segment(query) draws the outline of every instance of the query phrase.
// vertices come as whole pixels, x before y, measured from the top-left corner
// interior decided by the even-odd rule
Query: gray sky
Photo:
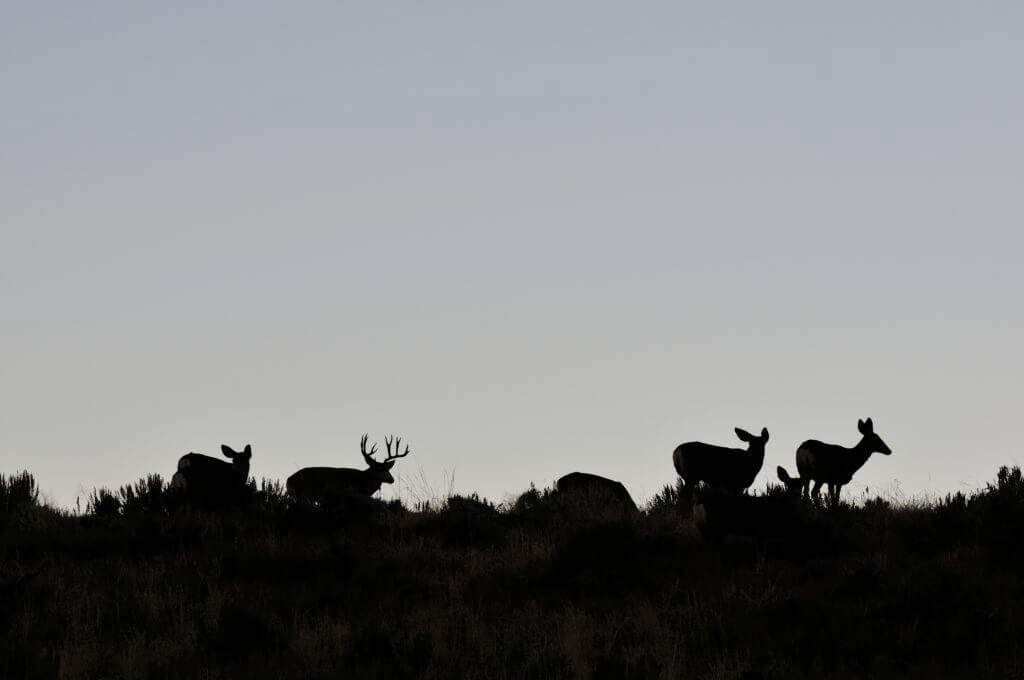
[[[1019,87],[1024,13],[1019,3],[728,3],[682,8],[681,4],[423,3],[272,3],[4,2],[0,15],[0,472],[29,468],[52,498],[65,503],[94,485],[128,482],[150,471],[169,475],[183,453],[253,444],[253,475],[282,478],[306,465],[357,465],[359,434],[402,433],[415,448],[391,494],[473,490],[496,499],[577,469],[616,477],[641,499],[674,480],[671,449],[689,439],[738,445],[732,427],[771,430],[761,487],[807,437],[853,445],[857,419],[869,416],[895,454],[870,459],[851,487],[914,493],[971,488],[993,477],[998,465],[1023,462],[1019,440],[1023,362],[1024,88]]]

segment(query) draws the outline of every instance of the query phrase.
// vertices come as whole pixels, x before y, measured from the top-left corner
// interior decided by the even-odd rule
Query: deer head
[[[765,452],[765,446],[769,438],[769,434],[766,428],[762,428],[760,436],[755,436],[740,428],[735,428],[735,433],[740,440],[748,443],[748,452],[754,456],[763,459]]]
[[[785,490],[784,493],[787,496],[792,496],[799,497],[802,487],[802,480],[798,477],[795,478],[789,475],[786,469],[781,466],[777,466],[777,477],[783,484]]]
[[[874,432],[872,420],[870,417],[865,420],[858,420],[858,429],[862,436],[862,440],[858,446],[870,453],[879,453],[885,455],[889,455],[893,452],[878,435]]]
[[[226,445],[221,446],[222,455],[232,460],[233,467],[237,469],[239,473],[248,476],[250,461],[252,456],[251,445],[247,445],[241,452],[236,451]]]
[[[373,456],[378,448],[376,444],[367,452],[368,434],[364,434],[361,439],[360,448],[365,461],[368,466],[367,472],[383,483],[391,483],[395,481],[390,471],[398,459],[406,456],[411,452],[407,443],[404,452],[399,453],[401,441],[400,437],[389,436],[385,439],[387,454],[387,458],[383,461],[377,461]],[[392,443],[396,447],[393,455],[392,451]]]

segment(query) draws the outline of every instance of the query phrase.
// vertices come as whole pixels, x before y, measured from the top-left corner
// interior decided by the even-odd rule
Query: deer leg
[[[800,494],[802,498],[810,498],[810,485],[811,481],[810,478],[804,477],[806,478],[801,479],[801,492]]]
[[[815,500],[815,501],[820,502],[820,492],[823,482],[821,481],[815,481],[811,494]]]
[[[841,485],[833,483],[828,483],[828,497],[830,506],[834,507],[838,504],[839,492]]]

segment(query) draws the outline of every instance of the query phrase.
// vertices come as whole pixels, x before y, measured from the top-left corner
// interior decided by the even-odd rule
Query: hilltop
[[[251,483],[250,505],[217,513],[186,510],[169,513],[165,481],[155,475],[114,491],[98,490],[80,515],[40,504],[29,473],[0,478],[0,677],[7,678],[690,678],[1014,677],[1024,673],[1024,486],[1020,469],[1003,468],[986,488],[929,502],[896,503],[877,498],[826,509],[808,509],[800,530],[781,538],[731,538],[718,545],[701,540],[678,488],[667,487],[638,513],[621,512],[612,505],[530,489],[512,503],[497,505],[475,496],[453,496],[438,504],[411,508],[373,500],[328,512],[291,504],[274,481]]]

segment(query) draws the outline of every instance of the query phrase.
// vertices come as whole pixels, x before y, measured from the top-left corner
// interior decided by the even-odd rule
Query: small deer
[[[829,500],[833,505],[837,504],[842,486],[850,482],[854,473],[864,465],[873,452],[890,456],[891,450],[875,432],[871,418],[864,420],[858,420],[858,429],[862,436],[861,440],[851,448],[825,443],[815,440],[806,441],[798,447],[796,454],[796,463],[802,481],[803,495],[813,495],[816,500],[820,500],[821,485],[827,483]],[[811,481],[815,481],[813,491],[808,491]]]
[[[777,475],[783,486],[782,492],[763,496],[733,495],[710,492],[694,505],[694,522],[703,537],[710,541],[719,542],[729,535],[757,537],[784,537],[790,535],[801,527],[803,516],[801,505],[801,495],[802,483],[800,479],[791,477],[783,467],[777,466]]]
[[[171,488],[179,491],[190,504],[205,506],[216,506],[238,504],[244,501],[252,452],[249,444],[240,452],[222,444],[221,449],[223,455],[232,461],[228,462],[198,453],[189,453],[179,459],[177,470],[171,480]]]
[[[558,494],[587,496],[616,502],[627,509],[635,511],[637,506],[622,483],[597,475],[581,472],[572,472],[558,479],[555,484]]]
[[[382,462],[372,458],[378,448],[376,444],[367,452],[368,434],[363,434],[360,443],[361,453],[368,467],[364,470],[349,468],[315,467],[302,468],[287,479],[286,487],[290,495],[297,500],[322,505],[328,505],[346,496],[369,497],[376,493],[384,483],[391,483],[395,481],[390,471],[398,459],[410,454],[408,443],[403,453],[399,453],[401,441],[399,437],[386,437],[387,458]],[[391,450],[393,443],[395,447],[394,455]]]
[[[777,466],[777,478],[783,483],[784,493],[787,495],[800,495],[803,485],[803,480],[799,477],[795,477],[790,476],[786,469],[781,466]]]
[[[766,428],[762,429],[760,436],[753,435],[740,428],[734,428],[739,440],[749,443],[747,450],[712,445],[700,442],[683,443],[674,450],[673,461],[676,471],[684,481],[686,491],[690,492],[694,486],[701,481],[733,490],[741,490],[749,487],[762,467],[765,454],[765,445],[769,438],[769,434]]]

